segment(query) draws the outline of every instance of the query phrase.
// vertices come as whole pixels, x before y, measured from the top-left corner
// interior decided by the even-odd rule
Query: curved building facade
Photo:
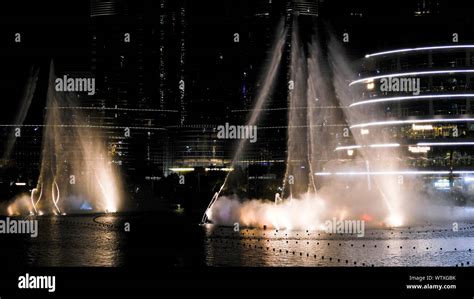
[[[358,78],[349,84],[353,98],[347,107],[350,125],[354,139],[352,143],[336,148],[340,158],[350,158],[357,155],[363,147],[370,157],[390,161],[387,165],[396,165],[394,173],[422,176],[427,185],[437,190],[458,191],[463,194],[474,194],[474,189],[469,182],[474,181],[474,113],[472,104],[474,100],[474,45],[447,45],[393,50],[366,55],[359,63],[359,71]]]

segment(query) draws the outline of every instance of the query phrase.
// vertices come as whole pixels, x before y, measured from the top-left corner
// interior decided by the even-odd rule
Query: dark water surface
[[[328,234],[316,231],[297,231],[250,229],[245,229],[235,232],[232,227],[219,227],[212,225],[200,226],[181,215],[173,213],[157,214],[124,215],[118,214],[70,216],[50,216],[37,218],[39,235],[36,239],[26,235],[0,235],[0,257],[11,267],[23,266],[54,267],[143,267],[152,266],[174,268],[202,266],[242,266],[246,267],[291,266],[472,266],[474,262],[474,223],[459,223],[459,231],[454,232],[451,224],[434,224],[392,229],[367,229],[363,238],[352,235]],[[130,224],[130,232],[125,231],[126,222]]]

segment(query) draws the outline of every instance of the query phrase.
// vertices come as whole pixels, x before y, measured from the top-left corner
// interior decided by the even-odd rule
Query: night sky
[[[28,122],[41,122],[42,113],[38,113],[44,105],[47,71],[50,61],[54,59],[57,69],[84,71],[90,70],[90,1],[44,1],[38,2],[10,1],[2,5],[0,16],[0,29],[2,69],[0,76],[0,89],[5,109],[1,109],[0,114],[3,123],[10,123],[13,115],[18,108],[18,100],[22,94],[27,75],[31,67],[41,68],[38,87],[34,97],[32,109],[35,113],[28,115]],[[421,1],[387,1],[383,2],[326,0],[320,3],[320,16],[318,24],[329,32],[342,38],[342,33],[346,32],[350,33],[350,42],[344,45],[351,58],[356,59],[367,53],[380,50],[416,46],[450,44],[452,33],[459,33],[460,44],[467,44],[474,40],[473,31],[473,21],[469,1],[453,1],[439,0],[434,12],[426,16],[414,17],[414,12]],[[225,90],[229,85],[240,86],[241,74],[252,60],[248,57],[254,57],[254,61],[258,61],[264,55],[265,47],[248,46],[244,49],[233,46],[232,39],[233,32],[242,32],[242,44],[246,45],[246,31],[257,35],[260,29],[274,31],[274,28],[256,28],[251,18],[256,1],[251,0],[207,1],[187,1],[187,37],[186,51],[188,56],[186,68],[197,90],[193,93],[205,97],[206,88],[214,86],[217,90],[213,99],[217,102],[232,101]],[[144,16],[147,23],[159,22],[159,1],[126,1],[127,14],[131,16]],[[275,7],[281,7],[275,11],[275,21],[285,4],[274,0]],[[17,44],[13,42],[15,32],[22,32],[22,44]],[[199,109],[199,105],[190,105],[189,109]],[[225,58],[220,64],[218,59],[222,54]],[[223,95],[219,96],[221,87]],[[258,65],[253,66],[258,70]]]

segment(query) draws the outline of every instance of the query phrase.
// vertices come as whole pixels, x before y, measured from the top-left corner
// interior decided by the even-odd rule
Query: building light
[[[335,151],[345,150],[349,150],[358,149],[362,147],[363,146],[357,145],[353,145],[349,146],[344,146],[336,147]]]
[[[427,153],[431,148],[427,146],[409,146],[408,149],[410,152],[415,153]]]
[[[438,123],[461,122],[474,122],[474,118],[454,118],[456,119],[448,118],[436,118],[434,119],[430,119],[408,120],[399,120],[383,121],[379,121],[367,123],[353,125],[349,128],[362,128],[371,126],[392,125],[398,125],[414,123]]]
[[[387,143],[385,144],[373,144],[366,146],[356,145],[344,146],[336,147],[335,151],[348,150],[348,151],[350,150],[359,149],[364,147],[377,148],[395,147],[399,147],[401,145],[397,143]]]
[[[368,135],[369,134],[369,130],[367,129],[361,129],[361,135]]]
[[[417,131],[433,130],[433,126],[431,125],[420,125],[412,124],[412,130]]]
[[[396,101],[415,100],[433,99],[442,98],[461,98],[474,97],[474,94],[438,94],[434,95],[428,95],[406,96],[393,97],[379,98],[372,98],[374,99],[359,101],[348,106],[352,107],[361,105],[377,103],[386,102]]]
[[[234,170],[234,168],[205,168],[205,171],[215,171],[230,172]]]
[[[464,73],[474,73],[474,69],[463,69],[459,70],[444,70],[424,71],[410,72],[389,74],[374,76],[360,79],[353,81],[348,85],[351,86],[360,83],[366,83],[372,81],[370,80],[375,80],[384,78],[405,77],[421,75],[443,74]]]
[[[194,168],[171,168],[168,170],[175,172],[191,172],[195,170]]]
[[[356,176],[379,175],[420,175],[439,174],[443,174],[447,175],[450,174],[450,171],[430,171],[412,170],[409,170],[405,171],[373,171],[351,172],[337,172],[333,173],[327,172],[318,172],[314,174],[317,176],[328,176],[332,175],[339,176]]]
[[[470,146],[474,145],[474,142],[422,142],[424,143],[419,143],[416,145],[421,146]]]
[[[394,147],[398,147],[401,145],[397,143],[389,143],[387,144],[375,144],[369,145],[369,147],[374,148],[379,148]]]
[[[367,89],[369,90],[373,90],[375,87],[374,81],[373,80],[369,80],[367,83]]]
[[[365,58],[369,58],[371,57],[389,54],[399,53],[417,51],[434,50],[445,49],[449,49],[470,48],[474,48],[474,45],[449,45],[447,46],[436,46],[426,47],[410,48],[394,50],[375,53],[365,55]]]
[[[365,176],[370,175],[375,176],[375,175],[379,176],[390,175],[444,175],[455,174],[457,175],[474,174],[474,171],[450,171],[438,170],[440,171],[432,170],[406,170],[402,171],[373,171],[351,172],[337,172],[333,173],[329,172],[318,172],[313,175],[320,176]]]
[[[436,189],[441,190],[446,190],[450,189],[450,183],[448,179],[439,179],[433,183]]]

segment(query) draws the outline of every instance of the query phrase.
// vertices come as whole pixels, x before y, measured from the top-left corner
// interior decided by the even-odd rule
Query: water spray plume
[[[270,52],[272,53],[269,64],[266,68],[266,72],[263,77],[263,83],[258,92],[253,110],[247,122],[248,127],[257,124],[260,113],[261,110],[271,93],[274,82],[277,75],[286,39],[286,29],[283,21],[281,21],[279,27],[273,50]],[[232,172],[229,172],[226,176],[223,183],[216,194],[212,199],[202,218],[202,224],[208,220],[207,214],[209,209],[217,200],[224,189]],[[242,139],[238,143],[230,168],[233,168],[239,159],[243,150],[246,140]]]
[[[66,215],[65,211],[80,212],[83,202],[77,203],[75,199],[79,197],[88,202],[94,212],[116,212],[120,209],[121,193],[121,180],[118,170],[114,169],[108,156],[106,143],[101,133],[89,126],[85,126],[87,119],[81,112],[73,109],[58,109],[66,107],[77,107],[77,99],[79,95],[55,91],[55,79],[54,64],[51,63],[49,75],[49,84],[47,94],[45,122],[43,132],[40,174],[36,186],[31,192],[29,200],[32,214],[40,215],[45,211],[50,211],[56,215]],[[69,182],[73,176],[74,183]]]

